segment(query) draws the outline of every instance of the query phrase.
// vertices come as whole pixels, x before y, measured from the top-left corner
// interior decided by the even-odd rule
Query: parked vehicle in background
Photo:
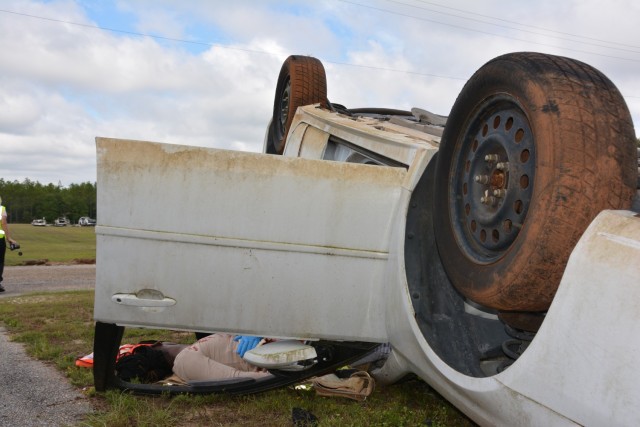
[[[78,221],[78,225],[81,226],[95,226],[96,224],[96,220],[89,217],[81,217]]]
[[[65,217],[59,217],[54,220],[54,226],[65,226],[69,224],[69,220]]]
[[[43,219],[34,219],[31,223],[31,225],[36,226],[46,226],[47,224],[45,218],[41,218]]]

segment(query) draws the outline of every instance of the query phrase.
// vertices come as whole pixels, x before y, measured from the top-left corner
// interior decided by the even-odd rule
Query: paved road
[[[60,290],[93,289],[95,285],[95,265],[91,265],[79,264],[81,265],[25,266],[19,266],[5,267],[3,276],[4,278],[3,285],[7,291],[0,293],[0,297],[14,296],[31,292]]]
[[[0,426],[33,427],[47,427],[70,426],[79,422],[83,416],[94,411],[88,399],[69,384],[65,377],[57,370],[51,366],[32,359],[26,355],[21,344],[9,341],[4,329],[0,327],[0,350],[2,354],[0,361],[0,420]]]
[[[21,344],[9,341],[4,328],[0,327],[0,426],[33,427],[53,427],[74,425],[93,409],[88,399],[74,388],[57,369],[47,364],[32,359],[26,355]],[[7,298],[29,292],[93,288],[95,283],[95,265],[5,267],[4,285],[7,290],[0,298]]]

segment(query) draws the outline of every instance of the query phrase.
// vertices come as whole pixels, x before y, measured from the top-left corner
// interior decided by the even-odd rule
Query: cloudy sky
[[[351,107],[385,107],[407,109],[415,106],[446,115],[467,78],[492,57],[512,51],[537,51],[572,57],[588,63],[603,71],[620,89],[632,113],[637,135],[640,122],[640,2],[633,0],[485,0],[300,0],[296,1],[246,0],[223,1],[211,0],[58,0],[54,1],[0,0],[0,178],[11,181],[29,179],[46,184],[96,182],[94,136],[137,139],[238,150],[261,151],[264,132],[271,115],[276,80],[283,60],[291,54],[312,55],[322,60],[327,71],[329,100]]]

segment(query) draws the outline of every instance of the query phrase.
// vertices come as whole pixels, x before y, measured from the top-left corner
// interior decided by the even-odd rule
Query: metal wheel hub
[[[286,124],[288,119],[288,115],[291,97],[291,84],[290,79],[288,79],[285,87],[282,94],[280,102],[280,124],[283,131],[286,127]]]
[[[453,157],[455,168],[449,201],[453,216],[454,232],[457,242],[468,256],[477,262],[488,263],[500,258],[514,242],[524,222],[531,200],[535,167],[535,144],[528,118],[518,104],[508,96],[500,96],[484,101],[471,121]]]

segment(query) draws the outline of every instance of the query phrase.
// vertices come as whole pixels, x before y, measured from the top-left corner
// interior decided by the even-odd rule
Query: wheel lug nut
[[[476,175],[474,179],[476,180],[474,181],[482,184],[486,184],[489,183],[490,177],[487,175]]]
[[[496,164],[496,168],[499,170],[503,171],[507,171],[508,169],[508,162],[500,162]]]
[[[485,161],[488,162],[496,162],[500,159],[499,158],[497,154],[487,154],[489,155],[485,155]]]
[[[484,191],[484,195],[480,197],[480,202],[483,204],[494,206],[496,204],[497,200],[494,196],[490,196],[489,194],[489,190],[488,189]]]
[[[480,200],[482,204],[490,205],[492,206],[496,204],[497,199],[493,196],[482,196]]]
[[[506,195],[506,190],[504,189],[497,189],[493,190],[493,196],[500,198],[504,198]]]

